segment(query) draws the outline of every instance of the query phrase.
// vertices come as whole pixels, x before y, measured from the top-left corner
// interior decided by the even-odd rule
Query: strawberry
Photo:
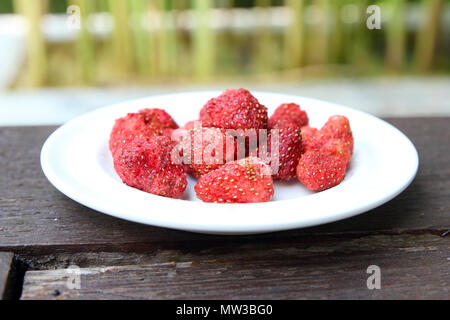
[[[305,126],[301,128],[302,138],[302,151],[303,153],[310,150],[318,150],[323,145],[325,141],[323,140],[319,130],[308,126]]]
[[[353,146],[354,144],[352,132],[350,128],[349,120],[343,116],[335,115],[330,118],[320,130],[306,126],[302,128],[303,148],[303,152],[311,150],[317,150],[327,143],[333,140],[336,145],[336,140],[340,140],[339,147],[340,152],[345,155],[347,162],[349,162],[353,153]]]
[[[178,126],[168,113],[160,109],[144,109],[136,113],[130,113],[124,117],[116,120],[110,135],[109,147],[113,155],[119,147],[120,148],[125,145],[136,137],[149,136],[155,136],[170,135],[172,129],[178,128]]]
[[[271,129],[278,125],[282,122],[288,123],[292,126],[300,128],[304,126],[308,125],[309,121],[306,111],[301,110],[299,105],[292,103],[288,104],[283,104],[278,107],[268,121],[268,127]]]
[[[288,181],[296,177],[296,167],[300,158],[302,150],[302,136],[299,128],[292,126],[280,127],[276,125],[271,131],[271,133],[267,143],[267,150],[271,164],[273,176],[273,179],[278,179]],[[278,141],[274,144],[272,138],[276,132],[278,135]]]
[[[184,161],[189,168],[189,172],[198,178],[212,171],[217,169],[226,163],[234,160],[236,149],[234,138],[226,133],[226,130],[217,128],[200,128],[189,129],[183,137],[178,147],[184,159]]]
[[[195,190],[198,198],[205,202],[216,203],[245,203],[266,202],[272,199],[274,192],[273,181],[271,175],[270,168],[259,159],[254,157],[250,157],[229,163],[201,177],[195,187]]]
[[[306,127],[302,127],[303,143],[303,154],[300,159],[297,169],[297,178],[309,189],[315,191],[322,191],[340,184],[345,177],[347,168],[353,153],[353,136],[350,127],[349,120],[343,116],[336,115],[329,118],[325,125],[319,130],[314,128]]]
[[[336,115],[329,118],[329,119],[325,124],[320,131],[326,141],[328,141],[331,139],[336,139],[340,140],[343,144],[343,152],[346,154],[349,161],[353,153],[354,141],[348,118],[340,115]]]
[[[306,151],[301,157],[297,169],[297,176],[300,182],[304,184],[309,189],[315,191],[323,191],[333,187],[341,183],[345,177],[347,164],[345,157],[339,156],[333,151],[326,148],[319,150],[312,150]]]
[[[330,138],[323,144],[321,148],[321,152],[329,153],[335,156],[341,158],[345,163],[347,167],[349,165],[352,156],[348,147],[343,140]]]
[[[215,127],[227,129],[266,129],[268,119],[267,108],[258,102],[258,101],[248,90],[242,89],[231,89],[226,91],[219,96],[208,101],[201,111],[200,114],[200,119],[204,127]]]
[[[162,136],[150,137],[144,136],[135,138],[119,149],[115,152],[113,157],[114,163],[114,168],[124,183],[130,186],[144,191],[149,193],[172,198],[179,198],[184,192],[187,185],[187,180],[182,165],[173,164],[171,160],[171,154],[174,144],[168,137]]]

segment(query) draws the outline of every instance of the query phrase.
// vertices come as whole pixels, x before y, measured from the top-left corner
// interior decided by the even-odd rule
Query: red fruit
[[[180,129],[176,129],[168,128],[167,129],[163,129],[163,136],[169,137],[169,139],[172,135],[174,131],[178,130]]]
[[[311,150],[304,153],[300,159],[297,169],[297,176],[300,182],[304,184],[309,189],[315,191],[322,191],[333,187],[341,183],[345,177],[347,164],[345,158],[338,156],[332,152],[331,152],[324,149],[320,151]]]
[[[226,164],[220,168],[207,174],[200,178],[195,188],[196,193],[198,198],[205,202],[228,203],[245,203],[266,202],[271,200],[274,193],[273,181],[271,175],[270,168],[257,158],[251,157]]]
[[[164,135],[170,137],[173,141],[180,142],[182,141],[183,137],[187,135],[189,132],[189,130],[193,129],[196,127],[201,127],[201,122],[197,120],[196,120],[186,123],[183,127],[176,129],[168,129],[164,132],[168,133]]]
[[[182,128],[188,130],[192,129],[197,126],[199,127],[201,126],[201,122],[198,120],[192,120],[194,121],[190,121],[185,124]]]
[[[292,126],[300,128],[304,126],[308,125],[309,121],[306,111],[301,110],[299,105],[292,103],[289,104],[283,104],[278,107],[268,121],[268,125],[270,129],[274,128],[277,125],[283,122]]]
[[[124,117],[116,120],[115,124],[110,135],[109,147],[113,155],[118,149],[132,140],[136,137],[170,135],[170,129],[176,129],[178,126],[168,113],[163,110],[159,109],[144,109],[136,113],[130,113]]]
[[[338,139],[334,139],[330,138],[329,140],[325,142],[323,146],[320,148],[321,152],[329,153],[341,159],[345,162],[345,163],[347,167],[350,162],[352,154],[349,151],[348,147],[342,140]]]
[[[267,108],[258,102],[258,100],[248,91],[244,89],[232,89],[226,91],[219,96],[208,101],[201,111],[200,114],[200,119],[204,127],[215,127],[227,129],[263,129],[267,128],[268,115],[267,114]]]
[[[312,150],[318,150],[324,144],[324,140],[323,140],[319,130],[308,126],[305,126],[301,128],[302,138],[302,152],[306,152]]]
[[[187,180],[182,165],[173,164],[171,160],[171,155],[174,144],[168,137],[162,136],[154,137],[138,137],[129,142],[117,151],[114,155],[114,168],[124,183],[132,187],[154,194],[172,198],[177,198],[181,196],[185,190],[187,185]]]
[[[226,133],[226,129],[212,128],[196,128],[188,131],[183,137],[180,144],[178,146],[180,153],[184,158],[183,161],[189,168],[189,172],[198,178],[222,166],[226,163],[234,160],[235,152],[236,150],[234,138]],[[228,153],[227,148],[229,148]]]
[[[308,189],[316,191],[322,191],[340,184],[345,177],[347,167],[353,153],[353,137],[348,119],[343,116],[332,116],[320,130],[308,127],[302,127],[302,133],[304,154],[302,156],[297,167],[297,177]]]
[[[182,157],[183,155],[181,151],[180,144],[184,137],[189,134],[189,130],[183,128],[179,128],[172,131],[170,135],[171,140],[177,145],[175,146],[179,152],[180,162],[182,162]],[[188,164],[182,163],[184,170],[185,174],[192,174],[191,168]]]
[[[336,145],[336,140],[340,141],[339,146],[340,153],[345,155],[348,164],[353,154],[354,141],[348,118],[343,116],[335,115],[330,118],[323,127],[319,130],[307,126],[302,128],[303,152],[306,152],[312,150],[318,150],[328,143],[333,141]]]
[[[196,127],[201,127],[201,122],[197,120],[193,121],[191,121],[187,123],[182,127],[177,129],[168,129],[164,132],[168,133],[164,135],[171,137],[172,141],[180,142],[184,136],[188,134],[190,130],[195,128]]]
[[[268,139],[267,147],[268,146],[267,151],[270,155],[271,166],[273,175],[273,179],[278,179],[288,181],[296,177],[296,168],[302,152],[302,137],[300,129],[296,127],[279,127],[276,125],[271,131],[271,135]],[[274,130],[278,130],[278,151],[276,144],[272,144],[272,137],[276,134]],[[272,150],[273,147],[276,150]]]
[[[182,128],[177,128],[179,129],[175,129],[170,132],[170,135],[168,135],[171,139],[173,141],[177,142],[181,142],[184,136],[186,136],[189,132],[189,130]]]
[[[339,139],[344,145],[344,150],[347,155],[347,159],[348,157],[349,161],[353,153],[354,141],[349,121],[345,116],[336,115],[329,118],[329,119],[320,131],[323,136],[325,140],[329,141],[331,139]]]

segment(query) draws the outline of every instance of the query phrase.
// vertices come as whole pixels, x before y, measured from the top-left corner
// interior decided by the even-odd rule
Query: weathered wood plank
[[[450,208],[450,130],[450,118],[425,118],[403,119],[387,119],[408,135],[414,142],[420,153],[421,165],[417,178],[410,188],[397,198],[386,205],[359,216],[339,222],[318,227],[258,236],[229,238],[194,234],[141,225],[113,218],[86,208],[67,198],[52,187],[42,174],[39,163],[40,148],[45,139],[55,128],[51,127],[28,127],[0,128],[0,166],[2,170],[0,181],[0,250],[35,255],[58,252],[102,251],[107,252],[152,252],[162,247],[166,249],[197,247],[201,249],[224,243],[235,242],[282,242],[289,239],[328,235],[353,235],[415,233],[429,233],[438,234],[450,229],[448,215]]]
[[[216,243],[209,245],[201,246],[195,243],[189,247],[180,245],[169,249],[164,246],[152,252],[106,252],[102,251],[92,252],[74,252],[58,251],[43,255],[33,256],[26,254],[18,254],[17,258],[26,264],[32,270],[64,269],[71,265],[76,265],[82,268],[101,266],[113,266],[142,265],[160,263],[171,261],[180,262],[211,260],[237,260],[242,259],[242,255],[252,257],[264,254],[264,250],[279,250],[294,248],[308,252],[313,251],[318,247],[327,247],[326,252],[344,252],[349,253],[363,251],[370,249],[382,249],[405,248],[417,246],[426,240],[443,243],[443,237],[426,234],[404,234],[400,235],[382,235],[337,237],[333,235],[307,238],[284,239],[284,241],[262,242],[247,242],[231,241],[224,243]],[[432,242],[427,245],[432,246]]]
[[[197,253],[161,252],[144,264],[138,265],[79,268],[80,280],[78,289],[68,287],[67,283],[75,274],[62,269],[26,272],[22,299],[326,299],[448,299],[450,295],[449,289],[450,275],[450,244],[448,239],[431,235],[397,235],[393,236],[377,235],[356,239],[322,240],[307,244],[301,243],[268,246],[264,244],[245,245],[236,247],[232,246]],[[381,268],[381,290],[368,290],[367,285],[367,269],[372,264]]]
[[[5,299],[7,296],[7,287],[8,281],[11,275],[13,265],[13,253],[5,252],[0,252],[0,299]]]

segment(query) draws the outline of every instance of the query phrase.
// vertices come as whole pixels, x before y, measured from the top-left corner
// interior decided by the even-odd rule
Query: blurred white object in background
[[[0,91],[8,87],[12,82],[23,63],[25,55],[25,42],[26,20],[18,15],[0,15],[0,71]]]
[[[358,79],[337,79],[308,82],[302,81],[258,83],[237,81],[238,82],[204,85],[172,85],[141,87],[81,88],[54,88],[35,90],[6,90],[17,76],[25,62],[25,36],[28,22],[19,15],[0,15],[0,126],[27,125],[59,125],[79,115],[99,107],[126,100],[164,93],[200,90],[222,90],[228,88],[244,87],[253,90],[295,94],[324,100],[350,106],[378,116],[450,116],[450,77],[418,77]],[[214,10],[213,28],[255,29],[263,19],[254,19],[258,15],[267,15],[270,26],[276,30],[281,30],[283,26],[290,23],[290,12],[284,8],[273,8],[266,12],[261,8],[248,9]],[[65,42],[74,40],[78,31],[66,27],[67,16],[63,14],[48,14],[43,18],[41,27],[46,40],[50,42]],[[89,23],[91,32],[97,37],[103,37],[111,32],[114,23],[109,13],[99,13],[91,15]],[[178,21],[178,28],[193,29],[193,13],[187,10]],[[450,14],[446,14],[443,23],[447,26],[450,22]],[[412,13],[406,21],[417,20]],[[154,22],[149,28],[159,28]],[[445,12],[450,12],[448,5]],[[248,10],[255,10],[256,15]],[[226,21],[235,21],[227,24]]]

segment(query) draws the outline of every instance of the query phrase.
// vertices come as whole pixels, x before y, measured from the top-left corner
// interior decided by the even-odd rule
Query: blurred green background
[[[10,86],[14,88],[51,86],[110,85],[219,82],[240,79],[255,81],[301,80],[305,79],[391,75],[450,74],[450,51],[449,0],[386,0],[378,1],[354,0],[111,0],[1,0],[0,14],[20,13],[26,26],[26,54],[21,70]],[[370,14],[366,12],[369,5],[378,5],[381,9],[381,29],[369,30],[365,24]],[[76,29],[76,18],[79,12],[81,29]],[[67,10],[70,5],[79,6],[70,11],[70,17]]]

